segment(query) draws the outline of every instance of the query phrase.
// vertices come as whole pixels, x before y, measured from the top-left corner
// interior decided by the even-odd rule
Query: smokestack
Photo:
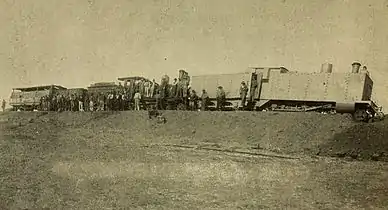
[[[352,73],[359,73],[360,71],[361,64],[358,62],[354,62],[352,65]]]
[[[321,65],[321,69],[320,73],[332,73],[333,65],[334,64],[328,63],[324,63]]]

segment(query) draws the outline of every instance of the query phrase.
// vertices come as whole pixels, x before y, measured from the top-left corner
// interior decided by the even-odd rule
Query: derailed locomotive
[[[216,100],[216,87],[222,86],[226,94],[226,99],[230,106],[239,107],[239,102],[240,96],[239,87],[242,80],[249,86],[247,106],[242,105],[246,110],[270,111],[305,112],[312,111],[338,113],[351,113],[356,121],[369,121],[383,118],[382,108],[377,106],[372,100],[373,82],[367,71],[360,71],[361,63],[353,63],[351,72],[342,73],[340,72],[332,72],[332,64],[323,64],[320,72],[310,73],[305,73],[290,71],[283,67],[265,68],[250,68],[244,72],[232,74],[222,74],[212,75],[192,76],[191,88],[198,92],[199,91],[206,90],[212,102]]]

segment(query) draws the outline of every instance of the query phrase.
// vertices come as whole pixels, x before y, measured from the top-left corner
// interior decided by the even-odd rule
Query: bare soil
[[[345,115],[322,115],[311,113],[292,113],[210,112],[164,112],[167,121],[164,125],[149,119],[146,112],[101,113],[4,113],[0,115],[0,209],[386,209],[388,205],[388,163],[374,160],[384,160],[384,154],[387,150],[385,121],[369,125],[354,123]],[[291,156],[298,159],[292,159],[250,155],[235,152],[245,150],[251,153],[274,154],[286,157]],[[359,161],[317,156],[329,156],[352,157]],[[194,149],[193,147],[217,148],[221,151]],[[173,145],[191,145],[185,149]]]

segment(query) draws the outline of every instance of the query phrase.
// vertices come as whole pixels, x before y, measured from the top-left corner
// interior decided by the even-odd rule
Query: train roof
[[[133,76],[131,77],[124,77],[118,78],[119,81],[134,80],[141,80],[142,79],[150,81],[150,80],[144,77],[138,76]]]
[[[44,85],[42,86],[34,86],[22,88],[13,88],[13,90],[28,91],[37,91],[46,90],[52,88],[60,90],[68,89],[64,87],[59,85]]]
[[[115,84],[113,85],[92,85],[87,87],[87,89],[92,89],[107,88],[114,88],[119,87],[119,86]]]
[[[73,88],[61,89],[61,90],[76,91],[87,91],[87,89],[85,88],[80,87],[77,87]]]

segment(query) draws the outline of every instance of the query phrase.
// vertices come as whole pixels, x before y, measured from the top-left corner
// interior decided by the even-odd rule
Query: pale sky
[[[388,101],[385,97],[388,87],[388,0],[210,0],[34,0],[0,0],[0,56],[1,78],[0,98],[9,98],[12,87],[47,84],[57,84],[69,87],[87,87],[91,82],[116,81],[117,77],[141,75],[159,80],[162,74],[167,74],[171,77],[176,77],[180,68],[184,68],[192,75],[210,73],[227,73],[243,71],[250,66],[283,66],[289,69],[304,72],[319,71],[322,62],[331,62],[334,66],[334,71],[341,72],[350,71],[350,64],[354,61],[359,61],[367,66],[375,83],[374,94],[378,103],[388,108]]]

